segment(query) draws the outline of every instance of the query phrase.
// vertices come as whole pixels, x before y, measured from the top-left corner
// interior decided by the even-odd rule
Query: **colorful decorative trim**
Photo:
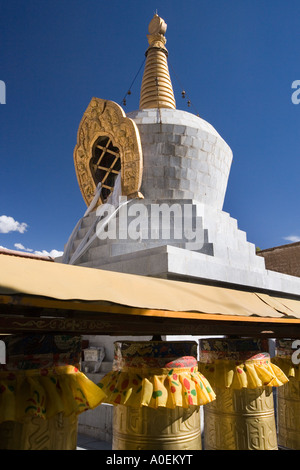
[[[299,361],[300,357],[298,341],[296,343],[294,339],[276,339],[276,354],[274,358],[272,358],[272,363],[276,365],[282,369],[288,378],[294,381],[300,382],[300,366]]]
[[[0,423],[6,421],[13,421],[22,422],[26,416],[40,417],[46,419],[62,412],[67,416],[73,415],[73,413],[77,415],[89,409],[93,409],[101,403],[105,397],[104,392],[75,367],[71,366],[64,366],[55,368],[14,371],[0,371]]]
[[[203,375],[198,372],[197,357],[197,342],[177,341],[172,342],[164,341],[124,341],[115,343],[115,356],[112,370],[102,379],[98,385],[106,394],[105,402],[115,405],[120,404],[133,407],[146,406],[152,408],[164,407],[172,409],[176,407],[187,408],[191,406],[200,406],[215,400],[215,395],[210,385]]]
[[[300,365],[298,364],[293,364],[291,357],[273,357],[272,360],[273,365],[279,367],[289,379],[293,379],[295,381],[300,382]]]
[[[81,337],[72,335],[36,334],[28,334],[24,335],[10,335],[2,337],[6,344],[7,365],[0,365],[0,370],[23,370],[42,369],[60,366],[71,365],[78,367],[81,359]]]
[[[204,374],[214,388],[229,389],[240,389],[244,388],[253,389],[263,387],[278,387],[289,381],[282,370],[271,362],[270,355],[263,350],[268,347],[265,340],[246,338],[209,338],[200,341],[200,348],[198,368]]]
[[[172,409],[178,406],[184,408],[203,405],[212,401],[216,398],[215,394],[206,378],[199,372],[197,366],[192,368],[154,369],[146,369],[132,368],[125,371],[111,371],[102,379],[98,385],[105,393],[107,396],[104,401],[113,405],[120,404],[133,407],[147,406],[151,408],[165,407]]]
[[[268,345],[265,340],[244,338],[243,339],[223,338],[207,338],[199,341],[200,344],[199,359],[201,363],[213,362],[216,360],[230,360],[244,362],[250,358],[255,356],[259,359],[265,357],[265,353],[268,349]]]
[[[115,347],[114,368],[116,370],[122,370],[126,367],[130,368],[134,367],[139,368],[146,367],[151,369],[155,368],[159,369],[163,368],[184,367],[197,367],[197,342],[184,341],[186,342],[178,341],[171,342],[165,341],[152,341],[146,342],[125,341],[113,343]]]
[[[283,385],[288,382],[288,379],[282,370],[271,362],[270,358],[265,357],[263,358],[260,356],[254,359],[243,362],[228,360],[218,360],[208,363],[198,363],[199,370],[204,374],[214,388],[229,389],[240,389],[244,388],[253,389],[263,387],[278,387]]]

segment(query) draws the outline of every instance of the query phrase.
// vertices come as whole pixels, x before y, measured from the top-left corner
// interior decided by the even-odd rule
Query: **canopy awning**
[[[273,337],[276,329],[276,336],[300,336],[300,297],[298,298],[232,288],[161,279],[62,264],[0,254],[0,333],[31,330],[76,331],[87,334],[173,334],[212,334],[254,334],[263,333]]]

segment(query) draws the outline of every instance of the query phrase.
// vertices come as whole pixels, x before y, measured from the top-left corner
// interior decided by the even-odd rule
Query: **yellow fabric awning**
[[[146,309],[173,312],[193,312],[192,318],[197,318],[197,312],[207,314],[224,315],[232,317],[252,317],[280,319],[289,318],[300,319],[300,295],[298,300],[230,288],[161,279],[121,273],[49,262],[0,254],[0,303],[11,303],[12,297],[19,296],[27,298],[27,305],[30,305],[30,299],[40,298],[48,301],[50,306],[51,301],[71,302],[77,304],[77,308],[84,310],[86,303],[106,302],[135,309]]]

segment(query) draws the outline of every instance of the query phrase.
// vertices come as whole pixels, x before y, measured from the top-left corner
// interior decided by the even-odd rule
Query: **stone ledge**
[[[263,269],[244,269],[233,266],[223,261],[212,256],[167,245],[161,247],[144,250],[111,258],[109,262],[101,263],[101,260],[81,264],[81,266],[91,267],[106,270],[148,276],[153,276],[168,279],[178,279],[191,282],[209,282],[227,284],[271,291],[275,293],[281,293],[295,295],[299,295],[300,289],[300,278]]]

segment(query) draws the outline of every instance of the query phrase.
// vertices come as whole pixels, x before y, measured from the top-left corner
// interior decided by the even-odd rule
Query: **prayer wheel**
[[[300,374],[298,360],[299,362],[299,345],[294,345],[294,340],[288,339],[276,340],[276,346],[275,357],[272,362],[280,367],[287,376],[290,381],[283,386],[279,388],[277,392],[277,422],[278,444],[281,448],[296,450],[300,450]]]
[[[31,335],[13,335],[4,337],[6,348],[6,364],[0,366],[0,450],[75,450],[77,442],[77,417],[79,413],[97,406],[104,397],[103,392],[83,374],[78,370],[81,356],[81,338],[77,336],[44,334],[46,335],[33,334]]]
[[[204,407],[204,449],[209,450],[278,450],[272,387],[279,387],[289,380],[277,365],[272,364],[268,352],[268,346],[265,341],[253,339],[211,339],[200,340],[199,369],[208,379],[216,394],[216,400]]]
[[[162,408],[154,409],[143,406],[139,408],[120,405],[114,408],[113,427],[113,443],[112,448],[115,450],[201,450],[200,407],[191,407],[187,409],[177,407],[174,409]]]
[[[138,342],[124,341],[115,343],[115,356],[112,370],[98,384],[106,394],[105,402],[115,405],[113,424],[113,450],[201,450],[200,406],[210,402],[215,399],[215,395],[207,380],[198,370],[197,357],[197,342],[178,342],[156,341]]]

